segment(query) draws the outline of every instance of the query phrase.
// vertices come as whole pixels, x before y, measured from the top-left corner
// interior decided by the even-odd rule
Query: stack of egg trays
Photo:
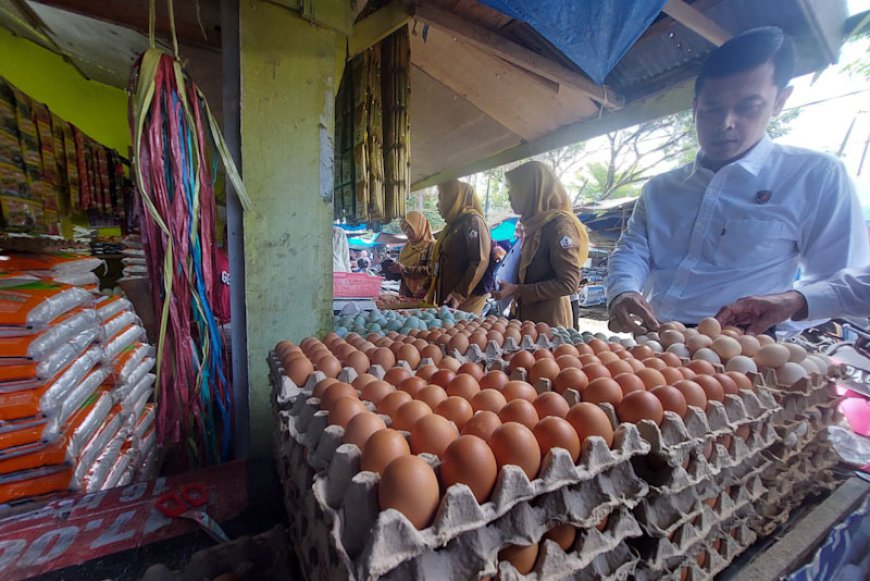
[[[377,496],[378,475],[359,470],[360,452],[356,446],[342,443],[344,429],[327,425],[327,415],[310,393],[323,376],[315,372],[301,389],[285,377],[274,355],[270,356],[273,384],[273,400],[277,414],[276,453],[285,487],[285,502],[295,539],[301,539],[300,558],[313,572],[326,566],[328,578],[357,579],[384,578],[420,578],[449,569],[451,578],[476,579],[482,570],[497,571],[497,553],[504,544],[536,543],[550,527],[567,522],[585,530],[578,535],[577,550],[567,555],[555,545],[539,563],[547,571],[559,567],[566,576],[590,567],[603,572],[609,558],[595,559],[618,550],[623,540],[641,532],[630,510],[647,493],[647,485],[633,473],[630,460],[649,451],[634,425],[620,426],[615,432],[613,450],[597,437],[586,442],[576,467],[566,451],[556,449],[536,480],[530,482],[522,471],[510,465],[502,469],[489,502],[479,505],[466,485],[455,485],[446,492],[432,526],[420,532],[397,510],[379,511]],[[352,369],[344,369],[338,378],[352,382],[356,374]],[[594,526],[613,513],[604,531],[598,532]],[[438,459],[423,453],[424,458],[438,471]],[[375,365],[369,372],[380,377],[384,372]]]

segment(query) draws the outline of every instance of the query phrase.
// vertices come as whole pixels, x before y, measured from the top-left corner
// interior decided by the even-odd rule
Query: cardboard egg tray
[[[500,562],[498,570],[499,579],[507,581],[516,581],[530,579],[545,579],[549,580],[570,579],[612,581],[623,581],[632,577],[639,563],[638,557],[624,541],[620,543],[610,551],[597,556],[586,566],[580,569],[555,569],[549,565],[555,563],[552,554],[563,553],[560,547],[548,540],[541,550],[541,554],[535,570],[527,575],[520,574],[510,563]]]

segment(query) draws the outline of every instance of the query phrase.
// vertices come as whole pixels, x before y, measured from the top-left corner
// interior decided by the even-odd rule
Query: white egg
[[[816,353],[808,355],[807,360],[811,360],[815,364],[818,369],[820,374],[824,376],[828,374],[829,370],[829,366],[827,361],[823,358],[822,354]]]
[[[700,349],[707,348],[712,344],[712,339],[705,335],[698,334],[690,337],[686,340],[686,345],[690,352],[695,352]]]
[[[715,365],[721,364],[721,360],[719,356],[716,352],[711,349],[707,348],[701,348],[695,352],[692,358],[694,360],[702,360],[707,361]]]
[[[722,329],[718,320],[712,317],[708,317],[700,321],[698,325],[698,331],[703,334],[709,337],[714,338],[721,334]]]
[[[742,350],[742,354],[748,357],[753,357],[761,347],[759,340],[755,336],[749,335],[742,335],[736,339],[740,343]]]
[[[680,331],[674,330],[664,330],[660,335],[660,341],[666,348],[672,345],[677,344],[681,344],[685,343],[685,339],[684,335]]]
[[[656,353],[661,353],[663,352],[663,348],[661,344],[657,341],[653,340],[651,340],[646,343],[646,346],[653,350]]]
[[[630,338],[625,338],[627,339],[622,339],[619,341],[626,349],[630,349],[634,347],[638,344],[635,340]]]
[[[643,345],[650,341],[649,337],[645,335],[638,335],[635,339],[638,345]]]
[[[680,343],[676,343],[669,346],[666,351],[674,354],[681,358],[690,358],[691,354],[688,348],[684,344]]]
[[[798,364],[805,368],[810,375],[817,374],[824,375],[818,366],[815,360],[808,357]]]
[[[781,345],[772,344],[768,345],[763,345],[755,355],[754,360],[760,368],[772,368],[776,369],[781,367],[788,361],[790,354],[789,350]]]
[[[652,331],[654,332],[651,332],[647,333],[647,337],[652,341],[660,342],[660,336],[658,332]]]
[[[742,355],[738,355],[730,359],[725,366],[726,371],[734,371],[745,374],[750,373],[756,373],[758,370],[756,363],[750,358]]]
[[[690,328],[683,331],[683,333],[687,340],[692,336],[696,336],[700,334],[698,330],[695,328]]]
[[[726,335],[720,335],[713,340],[711,347],[722,359],[727,360],[740,355],[742,351],[742,347],[736,339]]]
[[[779,385],[788,386],[792,386],[801,379],[808,376],[807,370],[797,363],[791,362],[787,362],[776,370],[776,380]]]
[[[757,335],[756,337],[759,342],[760,346],[770,345],[776,343],[775,339],[768,335],[763,334],[761,335]]]
[[[807,353],[805,349],[801,346],[793,343],[785,343],[784,346],[789,350],[790,354],[789,360],[790,362],[799,363],[803,361],[807,357]]]

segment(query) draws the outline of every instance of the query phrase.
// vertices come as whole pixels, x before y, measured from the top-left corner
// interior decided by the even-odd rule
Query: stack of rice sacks
[[[129,235],[123,238],[123,250],[121,251],[124,257],[122,260],[124,266],[123,271],[123,281],[147,278],[148,273],[144,247],[141,236],[135,235]]]

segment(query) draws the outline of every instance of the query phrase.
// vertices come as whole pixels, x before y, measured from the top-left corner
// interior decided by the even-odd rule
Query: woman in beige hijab
[[[532,161],[506,173],[509,189],[509,198],[514,212],[520,215],[524,230],[517,284],[502,283],[493,296],[500,299],[516,296],[518,318],[568,328],[573,328],[570,296],[578,290],[581,269],[588,256],[588,236],[585,228],[573,213],[570,202],[562,185],[547,166],[539,162]]]
[[[401,224],[401,229],[408,239],[407,243],[403,248],[393,269],[402,275],[402,280],[400,288],[400,295],[409,297],[422,299],[428,290],[432,275],[435,240],[428,219],[420,212],[412,211],[407,213]]]
[[[469,184],[454,179],[438,185],[439,197],[438,209],[446,224],[440,233],[435,245],[434,256],[435,271],[427,299],[431,302],[469,312],[480,313],[485,305],[488,294],[481,292],[476,288],[481,281],[488,267],[491,249],[491,236],[483,215],[481,204]]]

